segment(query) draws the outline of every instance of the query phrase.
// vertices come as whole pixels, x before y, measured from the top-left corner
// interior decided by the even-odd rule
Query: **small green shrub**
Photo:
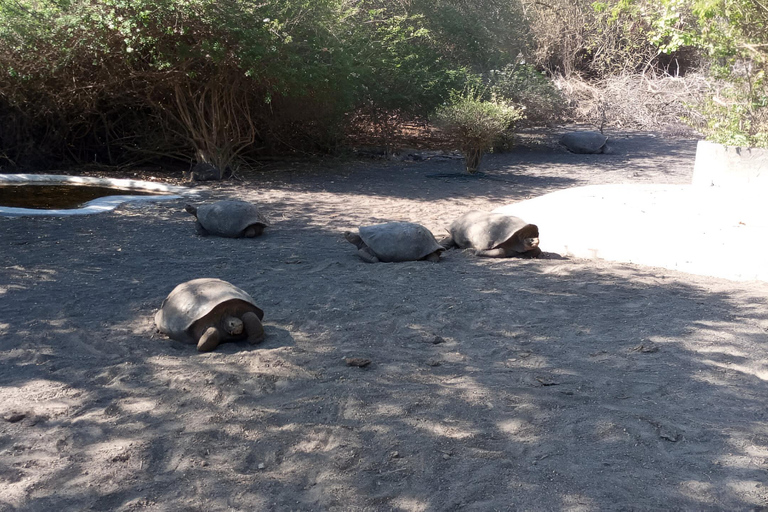
[[[708,73],[714,82],[707,99],[691,106],[706,121],[704,131],[708,140],[730,145],[758,147],[768,147],[768,7],[763,3],[750,0],[736,0],[725,2],[702,0],[658,0],[660,15],[653,23],[653,41],[664,54],[689,46],[699,49],[710,64]]]
[[[726,83],[721,87],[707,96],[706,100],[691,107],[706,121],[706,126],[703,130],[708,140],[727,145],[745,147],[768,147],[768,86],[763,79],[764,75],[762,71],[746,84],[746,80],[737,81],[730,77],[732,81]]]
[[[465,157],[467,171],[472,175],[476,172],[480,163],[483,153],[489,149],[497,138],[513,130],[515,123],[524,117],[521,109],[508,102],[494,98],[490,100],[483,100],[483,93],[471,88],[462,93],[453,93],[449,103],[437,109],[433,117],[436,125],[440,128],[457,143]]]

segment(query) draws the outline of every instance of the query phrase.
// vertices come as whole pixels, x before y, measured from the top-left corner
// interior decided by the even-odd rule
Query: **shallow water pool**
[[[0,216],[4,217],[88,215],[111,211],[123,203],[140,203],[175,200],[184,197],[197,197],[198,191],[183,187],[150,181],[94,177],[40,174],[0,174]]]
[[[53,184],[36,184],[27,184],[0,185],[0,206],[36,209],[74,209],[82,207],[85,203],[101,197],[116,196],[134,196],[165,195],[161,192],[119,189],[112,187],[81,185]]]

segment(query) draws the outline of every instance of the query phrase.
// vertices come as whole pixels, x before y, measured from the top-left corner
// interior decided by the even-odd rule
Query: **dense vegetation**
[[[649,126],[683,118],[715,140],[748,145],[768,145],[766,66],[768,13],[764,5],[746,0],[554,0],[550,2],[487,0],[155,0],[0,0],[0,162],[34,166],[51,161],[94,162],[112,165],[160,159],[209,162],[223,169],[269,153],[334,152],[361,126],[383,144],[391,143],[403,121],[426,120],[461,98],[460,90],[484,91],[478,101],[510,103],[525,111],[528,123],[553,121],[568,116],[601,124]],[[628,113],[621,89],[638,92],[638,84],[651,91]]]

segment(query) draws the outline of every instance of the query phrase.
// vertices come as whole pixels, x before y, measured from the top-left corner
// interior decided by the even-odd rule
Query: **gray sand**
[[[486,210],[567,187],[602,184],[690,183],[696,141],[662,139],[642,134],[615,135],[614,155],[571,155],[558,148],[553,137],[528,137],[516,152],[485,157],[479,178],[464,175],[459,161],[316,163],[282,164],[243,176],[244,181],[201,187],[208,200],[232,197],[259,202],[274,224],[258,239],[198,238],[183,200],[122,206],[110,213],[66,218],[0,218],[0,510],[395,510],[402,511],[485,510],[764,510],[768,503],[768,282],[738,282],[631,264],[580,259],[486,260],[453,249],[438,263],[365,264],[341,233],[361,225],[394,220],[421,222],[440,237],[453,218],[470,209]],[[165,296],[180,282],[199,277],[225,278],[251,294],[265,311],[266,340],[257,347],[232,342],[207,355],[157,334],[151,319]],[[344,358],[370,358],[365,368],[347,366]],[[541,232],[541,248],[547,252],[546,232]]]

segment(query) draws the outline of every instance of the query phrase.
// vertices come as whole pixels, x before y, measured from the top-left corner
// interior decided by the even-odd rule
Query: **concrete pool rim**
[[[53,185],[77,185],[100,186],[126,190],[127,194],[102,197],[88,202],[79,208],[71,209],[40,209],[0,206],[0,216],[14,217],[29,216],[66,216],[96,214],[110,211],[122,204],[128,202],[150,202],[179,199],[183,197],[196,196],[199,191],[184,187],[155,182],[129,179],[104,178],[46,174],[0,174],[0,185],[48,184]],[[140,196],[129,195],[131,190],[146,192],[157,192],[161,194]]]

